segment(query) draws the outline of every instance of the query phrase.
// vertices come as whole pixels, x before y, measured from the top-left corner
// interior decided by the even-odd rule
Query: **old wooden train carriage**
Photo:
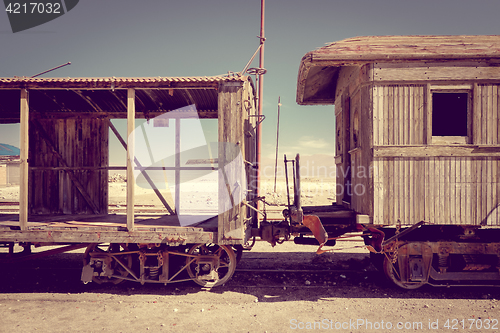
[[[352,38],[330,44],[306,54],[301,61],[298,79],[297,102],[302,105],[335,105],[336,124],[331,125],[336,130],[337,203],[349,207],[359,214],[358,220],[376,226],[394,226],[378,229],[385,232],[385,240],[377,251],[385,253],[384,269],[387,275],[399,285],[406,288],[414,288],[426,283],[441,284],[457,281],[500,280],[500,103],[500,36],[377,36]],[[415,225],[406,230],[404,225]]]
[[[187,269],[188,278],[202,285],[216,285],[228,280],[234,271],[236,258],[233,249],[245,243],[250,235],[250,222],[255,212],[251,209],[256,192],[256,127],[259,119],[256,114],[254,88],[250,77],[233,75],[213,77],[101,78],[0,78],[0,123],[20,123],[21,149],[19,213],[0,214],[0,242],[13,248],[14,242],[23,245],[28,253],[32,245],[69,245],[51,252],[87,247],[86,264],[82,274],[83,281],[118,282],[127,279],[142,282],[168,283],[178,281],[183,275],[176,271],[169,271],[169,258],[176,257],[184,260],[179,270]],[[213,209],[200,214],[184,209],[186,189],[190,182],[199,178],[211,187]],[[110,170],[126,172],[126,214],[108,214],[108,174]],[[148,214],[134,210],[135,186],[139,182],[156,194],[164,207],[162,214]],[[127,166],[110,165],[110,151],[121,150]],[[125,132],[113,124],[113,119],[127,119]],[[116,136],[118,144],[110,145],[111,138]],[[11,252],[11,259],[15,261],[17,253]],[[172,193],[169,199],[164,191]]]

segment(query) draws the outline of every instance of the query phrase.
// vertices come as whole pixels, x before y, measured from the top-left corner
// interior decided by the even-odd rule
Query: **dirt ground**
[[[245,252],[234,276],[226,285],[206,290],[190,282],[167,285],[142,285],[131,282],[114,285],[83,284],[79,281],[81,270],[82,250],[17,264],[0,264],[0,332],[209,332],[320,332],[327,331],[350,332],[442,332],[451,331],[476,332],[499,331],[500,288],[464,287],[446,288],[426,287],[413,291],[404,291],[392,286],[370,263],[368,254],[360,242],[344,242],[338,245],[335,253],[315,254],[316,247],[286,243],[273,248],[267,243],[257,242],[252,251]]]

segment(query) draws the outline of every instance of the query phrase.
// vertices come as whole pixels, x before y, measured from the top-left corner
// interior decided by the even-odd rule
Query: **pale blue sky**
[[[0,13],[0,77],[29,76],[70,61],[72,65],[45,76],[79,77],[114,76],[208,76],[241,70],[257,48],[260,18],[260,0],[186,0],[180,1],[82,0],[72,11],[55,20],[23,32],[12,34],[6,12]],[[337,1],[315,0],[300,1],[290,0],[266,0],[266,50],[265,66],[268,71],[265,78],[264,112],[266,119],[263,125],[263,156],[274,157],[277,104],[278,96],[282,96],[280,154],[334,154],[334,107],[298,106],[295,101],[296,81],[299,63],[304,54],[327,43],[361,35],[498,34],[500,30],[500,0],[465,1],[461,0],[355,0]],[[13,136],[10,127],[0,125],[0,142],[18,145],[17,136]]]

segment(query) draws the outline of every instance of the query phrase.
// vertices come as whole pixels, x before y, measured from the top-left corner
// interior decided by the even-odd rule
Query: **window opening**
[[[434,92],[432,95],[432,136],[458,136],[467,137],[467,125],[468,93],[464,92]]]

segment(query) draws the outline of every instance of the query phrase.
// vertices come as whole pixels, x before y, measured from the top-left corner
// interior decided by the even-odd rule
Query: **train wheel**
[[[409,283],[401,281],[399,270],[399,266],[396,261],[393,265],[392,260],[385,256],[383,263],[383,271],[387,278],[397,286],[401,288],[410,290],[417,289],[424,285],[426,282],[411,282]]]
[[[123,266],[110,256],[111,253],[116,254],[129,251],[128,247],[124,244],[92,244],[87,247],[84,256],[84,266],[91,262],[91,258],[99,258],[103,260],[97,260],[95,264],[94,270],[102,273],[109,269],[113,269],[113,275],[118,276],[126,277],[129,273]],[[124,281],[124,279],[116,277],[110,277],[102,275],[93,275],[92,280],[98,284],[109,283],[117,284]],[[131,254],[123,255],[116,256],[120,261],[130,269],[132,268],[133,258]],[[104,266],[109,265],[109,268]]]
[[[189,250],[188,254],[197,256],[196,258],[190,257],[186,258],[187,271],[190,277],[199,285],[205,287],[214,287],[226,283],[232,276],[234,274],[237,262],[236,256],[233,250],[230,246],[211,244],[196,244]]]

